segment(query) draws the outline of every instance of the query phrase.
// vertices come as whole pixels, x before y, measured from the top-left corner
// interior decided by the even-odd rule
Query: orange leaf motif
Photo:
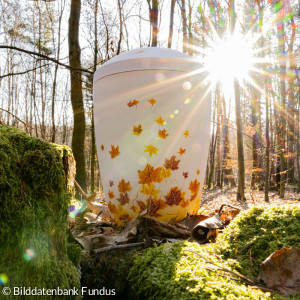
[[[134,99],[133,101],[130,101],[126,104],[130,107],[135,106],[137,107],[137,103],[138,105],[139,101]]]
[[[163,125],[165,121],[160,117],[157,119],[156,118],[156,122],[160,125],[162,126]]]
[[[201,183],[197,181],[197,179],[195,179],[195,180],[190,182],[189,188],[192,194],[197,195],[199,191],[200,184]]]
[[[178,153],[179,155],[180,153],[180,156],[186,152],[186,149],[182,149],[180,146],[180,149]]]
[[[104,151],[104,145],[102,143],[101,148],[101,150]]]
[[[184,207],[183,208],[188,206],[190,202],[191,201],[187,200],[183,199],[185,200],[181,201],[180,206]]]
[[[165,138],[169,135],[166,131],[166,129],[161,130],[159,129],[158,133],[158,137],[162,138],[163,139],[167,139]]]
[[[129,199],[127,191],[125,194],[120,193],[119,199],[118,197],[117,199],[121,204],[122,205],[126,205],[124,204],[129,203]]]
[[[189,135],[189,130],[186,130],[184,133],[185,138],[186,138],[191,135]]]
[[[109,189],[108,195],[110,199],[113,199],[115,196],[112,190],[111,192]]]
[[[183,172],[183,175],[185,179],[188,177],[188,172]]]
[[[151,105],[152,108],[153,106],[157,101],[158,100],[156,100],[152,98],[153,99],[148,100],[148,101]]]
[[[130,191],[131,189],[130,183],[128,180],[127,184],[124,179],[123,179],[119,182],[118,189],[120,193],[125,193]]]
[[[145,152],[149,152],[150,158],[153,154],[157,155],[157,153],[158,149],[152,145],[150,143],[149,145],[144,147],[147,148],[143,151]]]
[[[139,135],[141,134],[143,130],[141,124],[137,125],[139,126],[134,126],[133,129],[133,134],[138,136]]]
[[[198,175],[200,174],[200,170],[199,169],[196,171]]]
[[[111,158],[113,159],[118,156],[120,155],[119,146],[116,146],[116,147],[112,145],[111,146],[111,151],[108,152],[111,154]]]
[[[181,160],[176,160],[176,156],[174,155],[169,159],[165,159],[165,163],[164,165],[166,169],[176,170],[178,169],[178,165],[180,161]]]
[[[182,193],[180,189],[177,186],[172,188],[171,189],[165,198],[167,201],[165,202],[169,205],[178,205],[184,198],[185,193]]]
[[[154,169],[151,165],[147,164],[147,165],[143,171],[138,170],[138,174],[140,181],[139,179],[139,184],[146,184],[150,185],[153,182],[161,182],[162,180],[161,176],[160,175],[161,171],[161,167]]]
[[[113,215],[117,213],[117,209],[116,205],[110,202],[109,201],[108,206],[109,210]]]

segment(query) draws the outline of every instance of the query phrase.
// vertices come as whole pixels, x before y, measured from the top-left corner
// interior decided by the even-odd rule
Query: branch
[[[25,122],[20,119],[15,115],[9,111],[2,108],[0,108],[0,110],[5,112],[11,115],[17,119],[19,121],[24,124],[27,129],[28,126]]]
[[[14,73],[10,73],[3,75],[0,76],[0,79],[2,79],[9,76],[22,75],[36,70],[46,66],[49,66],[49,64],[44,64],[46,65],[36,67],[36,68],[28,70],[21,72]]]
[[[84,69],[80,68],[72,67],[61,62],[55,59],[48,56],[44,55],[43,54],[27,50],[12,46],[4,45],[0,45],[0,49],[10,49],[25,53],[31,55],[37,56],[47,60],[51,61],[68,69],[74,70],[76,71],[83,72],[91,74],[94,74],[94,72]]]
[[[114,245],[106,247],[101,248],[93,251],[95,252],[93,253],[97,253],[97,254],[113,250],[118,249],[123,249],[128,248],[137,247],[145,245],[145,242],[139,242],[135,243],[126,244],[118,245]]]

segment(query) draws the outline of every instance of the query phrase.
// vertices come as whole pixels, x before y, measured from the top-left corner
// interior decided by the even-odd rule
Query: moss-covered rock
[[[57,147],[38,138],[31,137],[20,130],[0,125],[0,273],[5,275],[8,280],[6,284],[11,287],[16,286],[44,288],[68,288],[79,287],[79,274],[77,268],[69,259],[67,253],[67,226],[68,206],[71,194],[67,191],[63,162],[62,158],[65,154],[65,147]]]
[[[183,242],[178,242],[173,244],[166,244],[145,250],[142,255],[138,255],[135,260],[134,264],[130,271],[128,278],[131,288],[131,292],[130,299],[159,299],[163,300],[172,299],[190,299],[253,299],[271,299],[270,294],[255,290],[248,287],[240,282],[229,279],[227,274],[221,271],[215,266],[207,261],[212,261],[220,266],[224,266],[230,268],[228,262],[216,257],[210,253],[206,248],[195,243]],[[193,253],[188,251],[196,252],[201,255],[203,258]]]
[[[254,207],[246,211],[241,212],[230,224],[223,232],[214,248],[226,258],[234,258],[237,262],[236,266],[243,274],[252,278],[256,278],[258,274],[258,267],[269,255],[283,247],[289,247],[294,246],[300,248],[300,205],[287,205],[281,206],[272,205],[268,206]]]

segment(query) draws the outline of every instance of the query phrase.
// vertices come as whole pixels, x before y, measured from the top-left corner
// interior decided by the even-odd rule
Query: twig
[[[75,186],[78,190],[81,195],[86,198],[88,198],[88,195],[85,193],[76,180],[74,180]]]
[[[14,117],[23,124],[24,124],[27,129],[28,126],[30,125],[28,125],[23,121],[15,115],[9,111],[2,108],[0,108],[0,110],[5,112],[13,116]]]
[[[141,246],[146,244],[143,242],[138,242],[136,243],[125,244],[119,245],[114,245],[94,250],[93,252],[97,254],[109,251],[118,249],[122,249],[136,247]]]

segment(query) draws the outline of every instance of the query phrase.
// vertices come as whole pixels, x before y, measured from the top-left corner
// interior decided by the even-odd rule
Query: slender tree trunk
[[[188,43],[187,26],[186,8],[185,0],[181,0],[181,11],[183,30],[183,51],[184,53],[188,53]]]
[[[171,48],[172,44],[173,33],[174,17],[175,1],[176,0],[171,0],[171,4],[170,17],[169,32],[168,41],[168,48]]]
[[[237,78],[234,78],[234,84],[235,106],[236,115],[237,137],[238,159],[238,183],[237,200],[245,201],[245,178],[244,155],[243,143],[242,126],[241,112],[240,103],[240,87]],[[235,0],[230,0],[229,14],[230,16],[230,31],[233,35],[235,28],[235,22],[236,18],[235,7]]]
[[[117,55],[119,54],[121,49],[121,45],[123,33],[123,28],[122,13],[122,9],[121,5],[120,0],[116,1],[118,2],[119,20],[120,24],[119,34],[119,38],[117,50]],[[98,4],[98,0],[96,0],[96,5]],[[96,21],[96,16],[95,19]]]
[[[86,190],[86,181],[85,158],[84,152],[85,132],[85,114],[82,90],[81,73],[76,71],[70,71],[71,89],[71,102],[73,111],[74,121],[72,141],[72,148],[76,162],[76,180],[83,189]],[[68,35],[69,51],[69,56],[70,66],[79,68],[81,67],[80,54],[81,52],[79,44],[79,24],[81,8],[81,0],[71,0],[71,4],[69,22],[69,31]]]

